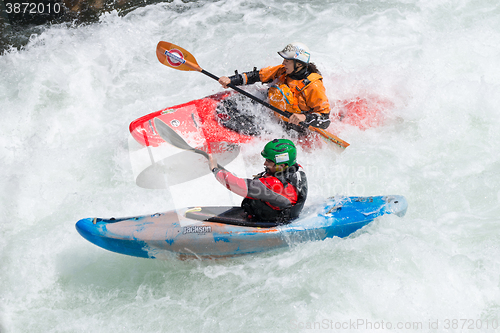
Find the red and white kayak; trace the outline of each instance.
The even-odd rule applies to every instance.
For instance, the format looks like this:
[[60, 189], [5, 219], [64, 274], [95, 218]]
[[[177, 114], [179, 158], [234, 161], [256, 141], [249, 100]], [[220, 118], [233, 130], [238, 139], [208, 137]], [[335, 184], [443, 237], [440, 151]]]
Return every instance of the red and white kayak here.
[[204, 98], [166, 108], [149, 114], [135, 120], [129, 126], [130, 132], [134, 139], [144, 146], [158, 147], [165, 142], [158, 134], [154, 125], [154, 119], [159, 118], [173, 129], [187, 141], [190, 145], [209, 152], [218, 152], [226, 149], [228, 144], [237, 144], [249, 142], [254, 138], [250, 135], [246, 135], [224, 126], [218, 121], [217, 112], [217, 106], [225, 99], [234, 94], [231, 92], [221, 92]]
[[[247, 98], [232, 91], [225, 91], [182, 104], [169, 107], [149, 114], [135, 120], [129, 126], [130, 132], [134, 139], [143, 146], [157, 147], [164, 142], [155, 129], [153, 119], [159, 118], [173, 129], [180, 135], [192, 146], [210, 153], [226, 152], [229, 146], [247, 143], [258, 137], [264, 132], [269, 133], [269, 129], [262, 128], [261, 124], [275, 121], [271, 111], [261, 106], [253, 105], [253, 109], [262, 108], [257, 112], [267, 113], [268, 118], [255, 119], [254, 115], [246, 110], [237, 110]], [[340, 122], [365, 129], [379, 125], [381, 121], [380, 112], [390, 104], [378, 98], [357, 98], [350, 100], [337, 101], [335, 110], [332, 114], [332, 124], [328, 130], [335, 133], [333, 129]], [[299, 143], [304, 146], [309, 146], [313, 143], [321, 142], [320, 136], [312, 132], [307, 140], [302, 139]]]

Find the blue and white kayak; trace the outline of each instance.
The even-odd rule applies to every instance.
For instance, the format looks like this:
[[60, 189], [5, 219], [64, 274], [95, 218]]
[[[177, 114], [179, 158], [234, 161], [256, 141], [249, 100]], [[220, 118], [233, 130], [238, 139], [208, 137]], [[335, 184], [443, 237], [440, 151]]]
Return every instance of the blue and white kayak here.
[[386, 214], [405, 215], [407, 208], [407, 202], [404, 196], [393, 195], [387, 196], [353, 197], [331, 197], [322, 203], [305, 208], [299, 217], [288, 224], [278, 225], [267, 222], [256, 222], [248, 220], [240, 207], [194, 207], [135, 217], [105, 219], [101, 218], [86, 218], [76, 222], [76, 229], [85, 239], [107, 250], [136, 257], [166, 259], [175, 256], [181, 258], [213, 258], [228, 257], [262, 252], [285, 247], [301, 242], [319, 240], [335, 237], [346, 237], [368, 224], [376, 218]]

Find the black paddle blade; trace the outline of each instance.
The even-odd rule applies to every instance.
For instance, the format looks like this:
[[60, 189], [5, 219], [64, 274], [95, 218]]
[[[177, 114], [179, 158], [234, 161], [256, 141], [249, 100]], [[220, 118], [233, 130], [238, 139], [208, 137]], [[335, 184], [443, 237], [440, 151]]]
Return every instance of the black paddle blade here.
[[170, 144], [178, 148], [185, 150], [189, 150], [202, 155], [208, 159], [209, 157], [205, 151], [193, 148], [177, 133], [175, 131], [159, 118], [155, 118], [154, 123], [157, 131], [161, 138]]

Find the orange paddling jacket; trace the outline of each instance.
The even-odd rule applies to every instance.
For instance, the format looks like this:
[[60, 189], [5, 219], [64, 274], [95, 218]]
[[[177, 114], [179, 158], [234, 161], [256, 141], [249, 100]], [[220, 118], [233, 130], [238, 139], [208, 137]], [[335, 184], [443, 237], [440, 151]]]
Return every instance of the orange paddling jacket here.
[[[326, 129], [330, 123], [329, 117], [330, 111], [330, 106], [322, 80], [322, 76], [318, 73], [310, 73], [306, 71], [299, 77], [291, 75], [287, 75], [284, 65], [279, 65], [264, 68], [258, 71], [255, 67], [252, 72], [247, 72], [240, 74], [236, 72], [236, 75], [229, 77], [233, 85], [239, 85], [252, 84], [256, 82], [268, 83], [272, 84], [268, 91], [269, 103], [279, 109], [293, 113], [300, 113], [306, 115], [306, 119], [304, 122], [306, 125]], [[275, 113], [281, 120], [288, 121], [288, 119]]]

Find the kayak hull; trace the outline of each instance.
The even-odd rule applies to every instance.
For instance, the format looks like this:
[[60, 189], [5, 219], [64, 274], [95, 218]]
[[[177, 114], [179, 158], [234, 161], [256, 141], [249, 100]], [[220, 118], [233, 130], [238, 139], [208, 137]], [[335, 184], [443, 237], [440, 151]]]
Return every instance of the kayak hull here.
[[[247, 117], [250, 112], [246, 109], [249, 105], [243, 106], [239, 104], [248, 98], [232, 91], [224, 91], [182, 104], [169, 107], [143, 116], [131, 122], [128, 129], [133, 137], [141, 146], [158, 147], [165, 141], [158, 135], [154, 123], [154, 119], [159, 118], [180, 135], [193, 147], [212, 153], [222, 153], [234, 149], [234, 145], [240, 145], [250, 142], [261, 135], [259, 131], [251, 130], [253, 121], [262, 122], [267, 120], [251, 120]], [[364, 98], [358, 97], [347, 100], [339, 100], [334, 103], [335, 107], [331, 114], [332, 125], [327, 130], [334, 133], [338, 130], [337, 125], [342, 124], [347, 124], [358, 127], [363, 130], [372, 127], [379, 126], [383, 121], [383, 111], [392, 107], [392, 103], [380, 97], [373, 96]], [[227, 117], [232, 118], [224, 110], [231, 106], [239, 108], [238, 112], [245, 119], [243, 127], [237, 130], [228, 126]], [[302, 138], [297, 142], [306, 148], [322, 142], [321, 136], [316, 133], [311, 133], [306, 138]], [[261, 90], [256, 95], [262, 94], [266, 90]], [[265, 99], [265, 95], [259, 96]]]
[[225, 153], [228, 149], [232, 150], [234, 145], [248, 142], [252, 140], [252, 136], [239, 133], [220, 125], [219, 121], [216, 114], [217, 105], [235, 93], [229, 92], [224, 92], [212, 95], [204, 98], [173, 106], [148, 114], [133, 121], [129, 126], [129, 130], [133, 138], [143, 146], [158, 147], [165, 142], [158, 133], [154, 124], [154, 119], [158, 118], [161, 120], [183, 137], [193, 147], [212, 153]]
[[76, 222], [76, 228], [81, 235], [90, 242], [107, 250], [136, 257], [166, 259], [173, 257], [184, 258], [212, 258], [229, 257], [263, 252], [286, 247], [298, 243], [336, 237], [345, 238], [365, 226], [378, 217], [387, 214], [405, 215], [407, 207], [406, 199], [402, 196], [376, 196], [372, 197], [352, 197], [330, 198], [320, 204], [308, 207], [299, 218], [286, 225], [268, 225], [264, 223], [241, 225], [241, 220], [224, 220], [224, 214], [212, 214], [211, 211], [228, 211], [240, 209], [235, 207], [199, 207], [187, 208], [149, 215], [116, 219], [87, 218]]

